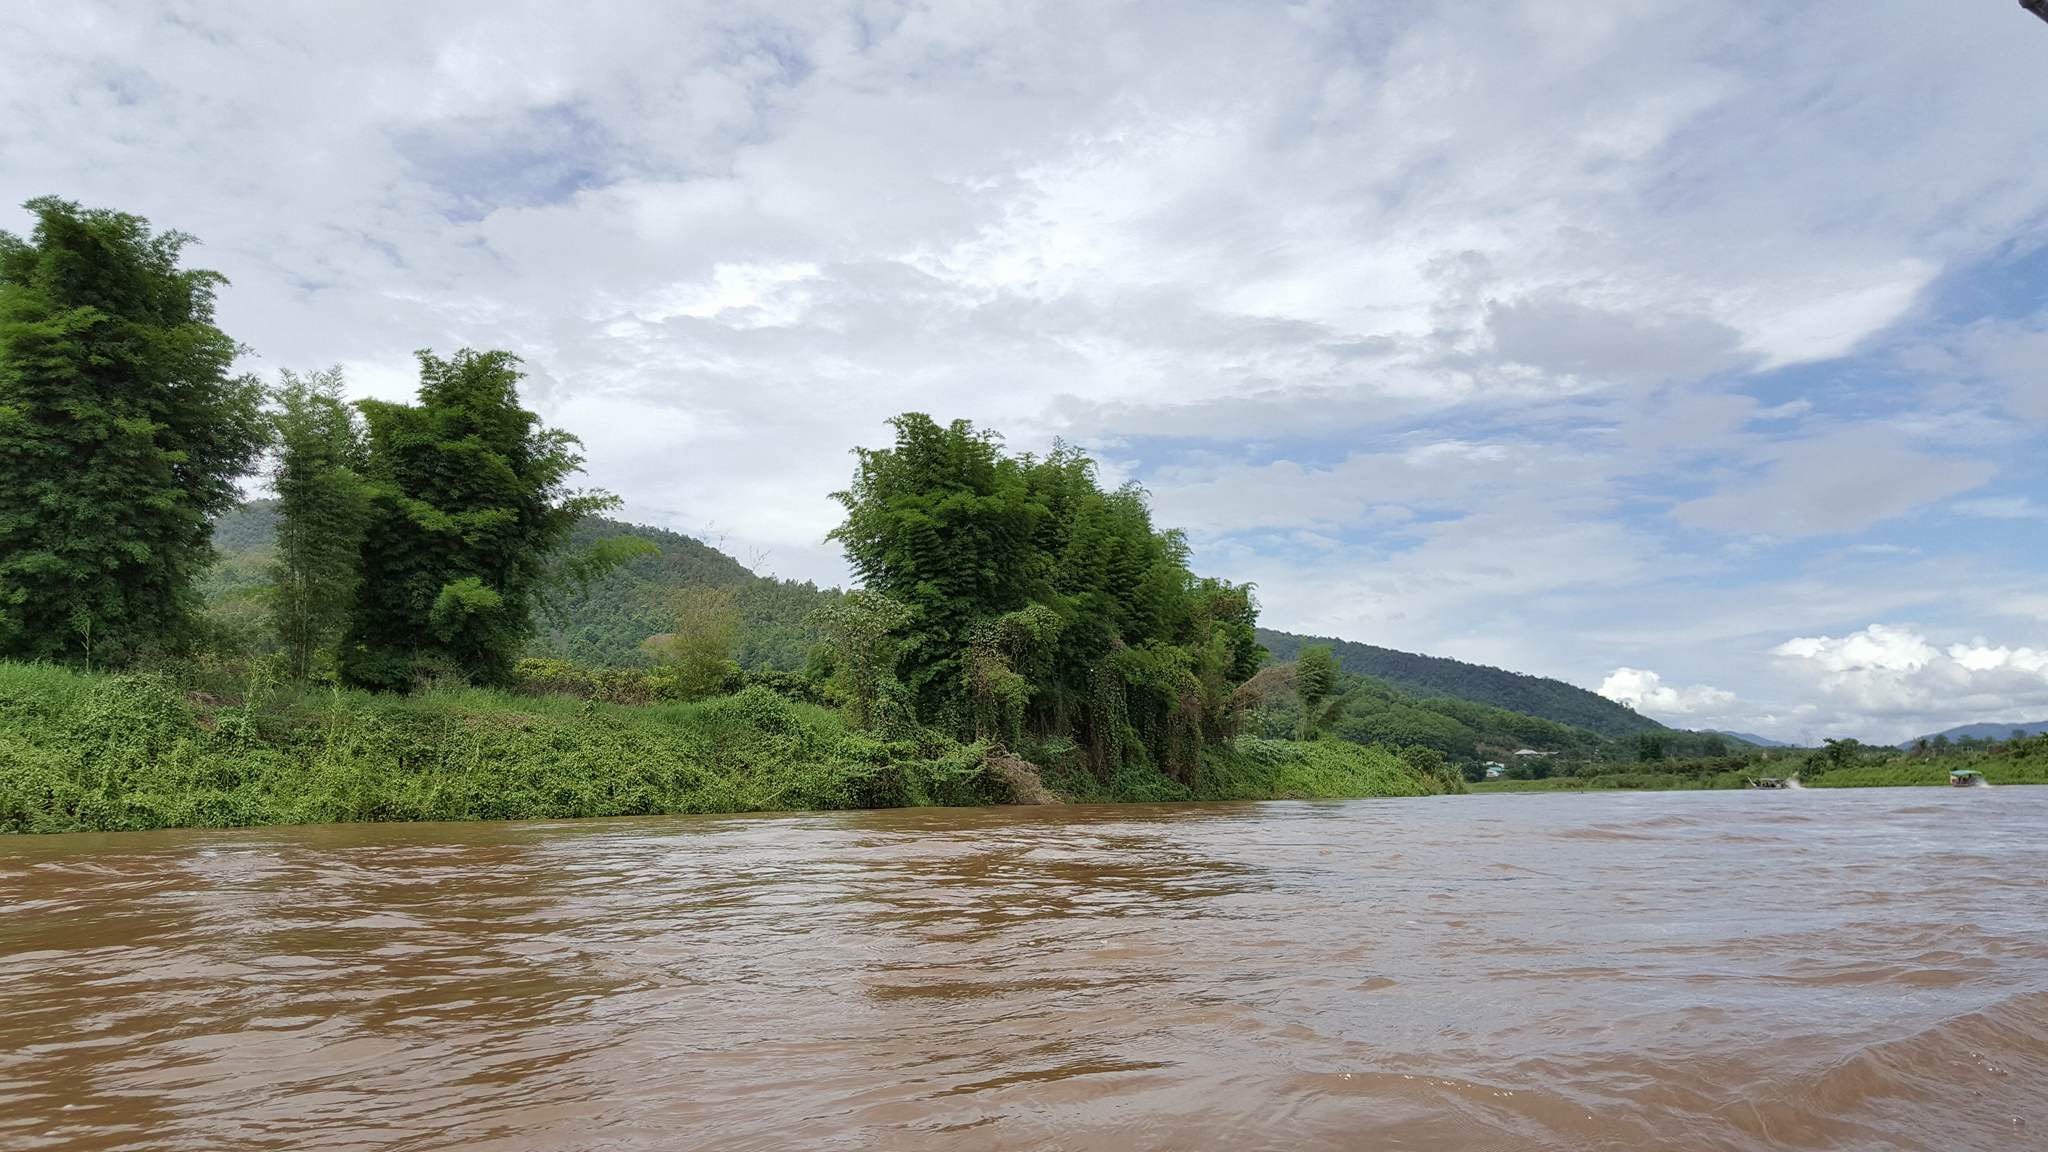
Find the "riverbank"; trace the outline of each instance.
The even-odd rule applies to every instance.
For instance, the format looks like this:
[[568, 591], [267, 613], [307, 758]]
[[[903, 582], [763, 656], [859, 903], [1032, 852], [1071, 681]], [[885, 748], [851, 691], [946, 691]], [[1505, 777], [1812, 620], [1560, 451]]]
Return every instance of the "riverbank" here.
[[[0, 663], [0, 832], [48, 832], [425, 820], [524, 819], [1008, 803], [1030, 798], [1035, 784], [998, 750], [928, 734], [893, 741], [851, 728], [834, 710], [792, 701], [760, 688], [695, 703], [616, 705], [572, 698], [455, 690], [396, 696], [291, 687], [259, 687], [234, 700], [211, 696], [159, 676], [87, 674], [50, 666]], [[1056, 799], [1160, 801], [1425, 795], [1461, 787], [1414, 770], [1390, 752], [1327, 740], [1311, 744], [1244, 738], [1208, 753], [1191, 783], [1132, 766], [1105, 780], [1057, 763], [1041, 770], [1044, 791]]]
[[[1802, 788], [1829, 789], [1871, 787], [1951, 786], [1949, 774], [1952, 768], [1967, 768], [1981, 772], [1990, 786], [2048, 784], [2048, 757], [2036, 756], [2014, 757], [1932, 757], [1919, 760], [1903, 759], [1878, 765], [1847, 766], [1817, 773], [1802, 773], [1799, 779]], [[1491, 780], [1468, 785], [1473, 793], [1624, 791], [1726, 790], [1747, 788], [1750, 777], [1738, 773], [1700, 776], [1648, 773], [1634, 773], [1585, 777], [1556, 777], [1539, 780]]]

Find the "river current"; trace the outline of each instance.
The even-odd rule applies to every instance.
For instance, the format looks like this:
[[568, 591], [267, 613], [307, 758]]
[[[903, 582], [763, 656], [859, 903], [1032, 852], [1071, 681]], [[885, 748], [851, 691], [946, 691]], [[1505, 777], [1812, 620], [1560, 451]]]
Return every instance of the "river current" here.
[[1454, 797], [1333, 803], [907, 811], [536, 824], [395, 825], [0, 839], [0, 1149], [1406, 1149], [1415, 1150], [2048, 1149], [2048, 787]]

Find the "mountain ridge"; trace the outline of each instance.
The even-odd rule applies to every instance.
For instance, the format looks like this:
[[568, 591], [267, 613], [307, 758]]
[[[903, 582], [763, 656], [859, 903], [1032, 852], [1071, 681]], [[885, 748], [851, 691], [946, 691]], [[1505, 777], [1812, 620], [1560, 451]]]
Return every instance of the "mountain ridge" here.
[[1613, 739], [1675, 730], [1586, 689], [1562, 681], [1447, 658], [1405, 652], [1353, 641], [1259, 628], [1258, 637], [1277, 664], [1293, 660], [1303, 646], [1329, 645], [1343, 670], [1381, 680], [1418, 696], [1448, 696], [1586, 729]]
[[1984, 722], [1961, 725], [1903, 742], [1898, 747], [1910, 749], [1922, 741], [1932, 742], [1944, 737], [1951, 741], [1967, 739], [1994, 741], [2005, 741], [2017, 730], [2030, 736], [2048, 733], [2048, 720], [2043, 721], [2010, 723]]
[[1791, 743], [1754, 734], [1728, 730], [1710, 730], [1717, 734], [1738, 740], [1762, 748], [1789, 748], [1798, 746]]

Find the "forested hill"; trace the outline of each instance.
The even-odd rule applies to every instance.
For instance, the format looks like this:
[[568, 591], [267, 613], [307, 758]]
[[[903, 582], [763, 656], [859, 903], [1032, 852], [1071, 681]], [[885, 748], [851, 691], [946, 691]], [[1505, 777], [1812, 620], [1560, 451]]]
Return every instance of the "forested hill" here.
[[[731, 587], [743, 618], [735, 658], [746, 669], [798, 669], [817, 638], [807, 620], [814, 609], [840, 594], [836, 590], [757, 576], [735, 559], [691, 537], [663, 529], [593, 517], [577, 525], [568, 547], [573, 553], [606, 536], [630, 534], [652, 542], [659, 551], [630, 561], [586, 590], [557, 598], [541, 621], [535, 646], [544, 652], [590, 665], [619, 667], [644, 663], [643, 640], [672, 628], [674, 593], [685, 588]], [[1449, 697], [1579, 728], [1615, 739], [1668, 730], [1661, 724], [1586, 690], [1555, 680], [1365, 644], [1260, 629], [1256, 635], [1277, 664], [1293, 660], [1304, 644], [1329, 644], [1345, 672], [1376, 679], [1414, 698]], [[253, 501], [216, 522], [215, 540], [230, 570], [250, 571], [253, 558], [270, 547], [278, 520], [273, 502]]]
[[1590, 691], [1554, 679], [1532, 676], [1450, 659], [1409, 653], [1351, 641], [1306, 636], [1261, 628], [1256, 635], [1276, 663], [1292, 661], [1304, 645], [1330, 645], [1343, 671], [1380, 680], [1420, 697], [1447, 696], [1586, 729], [1611, 737], [1625, 737], [1647, 732], [1667, 731], [1666, 726]]
[[674, 624], [674, 592], [690, 588], [729, 587], [735, 591], [741, 622], [734, 656], [743, 669], [796, 670], [819, 638], [807, 620], [815, 609], [840, 595], [836, 589], [820, 589], [808, 582], [784, 581], [756, 575], [734, 558], [691, 537], [662, 529], [593, 517], [583, 520], [573, 531], [568, 549], [579, 552], [601, 538], [625, 534], [650, 541], [659, 551], [630, 561], [583, 591], [560, 597], [541, 621], [540, 642], [550, 652], [584, 664], [625, 667], [645, 660], [641, 646], [648, 636], [668, 632]]
[[[565, 551], [580, 552], [599, 539], [623, 534], [640, 537], [656, 546], [656, 552], [630, 560], [588, 588], [555, 597], [540, 618], [536, 646], [545, 653], [596, 666], [621, 668], [646, 662], [642, 644], [651, 635], [668, 632], [674, 618], [673, 595], [682, 588], [733, 588], [742, 622], [734, 656], [744, 668], [792, 670], [801, 667], [817, 637], [806, 621], [814, 609], [838, 596], [837, 590], [757, 576], [735, 559], [691, 537], [662, 529], [590, 516], [573, 529]], [[237, 580], [222, 573], [256, 573], [256, 560], [274, 541], [278, 518], [274, 501], [257, 499], [216, 520], [214, 539], [223, 561], [210, 589], [215, 592], [248, 583], [254, 575]]]

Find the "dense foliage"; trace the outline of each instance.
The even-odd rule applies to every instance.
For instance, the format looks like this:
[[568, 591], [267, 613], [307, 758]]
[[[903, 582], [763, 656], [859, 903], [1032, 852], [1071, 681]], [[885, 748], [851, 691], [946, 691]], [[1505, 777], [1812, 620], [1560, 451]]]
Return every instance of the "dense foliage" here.
[[286, 371], [275, 393], [276, 460], [270, 481], [277, 496], [278, 527], [270, 570], [271, 615], [288, 673], [295, 679], [308, 679], [320, 658], [332, 656], [350, 613], [359, 580], [361, 550], [371, 507], [367, 480], [368, 448], [358, 414], [343, 400], [343, 382], [338, 369], [302, 377]]
[[1128, 763], [1150, 766], [1177, 780], [1191, 781], [1199, 768], [1201, 750], [1232, 735], [1241, 703], [1233, 691], [1259, 667], [1250, 589], [1192, 575], [1181, 535], [1154, 529], [1143, 492], [1134, 487], [1103, 491], [1088, 457], [1063, 446], [1044, 458], [1006, 455], [998, 437], [960, 420], [945, 426], [914, 412], [895, 418], [893, 447], [859, 450], [855, 480], [836, 497], [846, 509], [846, 520], [832, 534], [867, 589], [904, 607], [905, 621], [894, 629], [893, 671], [919, 721], [970, 739], [1073, 739], [1100, 776]]
[[340, 661], [344, 677], [356, 685], [386, 689], [410, 687], [425, 674], [445, 672], [476, 683], [505, 684], [533, 629], [533, 615], [556, 554], [579, 519], [612, 503], [608, 497], [573, 493], [565, 485], [582, 464], [572, 435], [545, 427], [518, 402], [518, 359], [509, 353], [462, 351], [449, 359], [419, 352], [422, 383], [416, 405], [367, 400], [360, 404], [368, 426], [371, 499], [358, 588]]
[[[649, 545], [646, 553], [627, 558], [614, 569], [585, 582], [551, 586], [536, 619], [528, 654], [570, 661], [592, 669], [649, 668], [660, 658], [646, 646], [650, 638], [674, 630], [677, 592], [701, 588], [732, 588], [739, 617], [739, 633], [730, 657], [745, 670], [794, 672], [802, 669], [824, 637], [813, 615], [840, 596], [839, 590], [756, 576], [733, 558], [689, 536], [659, 528], [624, 523], [601, 516], [585, 516], [572, 528], [562, 552], [583, 557], [607, 542], [629, 537]], [[240, 600], [263, 575], [277, 542], [280, 517], [275, 499], [247, 501], [216, 522], [215, 543], [222, 557], [205, 587], [208, 603], [237, 620], [250, 611]]]
[[154, 232], [137, 217], [46, 198], [27, 203], [37, 222], [28, 240], [0, 232], [0, 655], [97, 663], [125, 661], [144, 651], [180, 648], [190, 641], [197, 600], [193, 586], [211, 561], [209, 521], [237, 499], [236, 478], [245, 473], [263, 443], [257, 384], [229, 373], [238, 348], [212, 321], [218, 274], [179, 266], [187, 236]]
[[[568, 697], [520, 696], [475, 689], [433, 689], [406, 696], [261, 683], [227, 697], [153, 674], [84, 674], [57, 667], [0, 663], [0, 833], [395, 820], [511, 819], [982, 803], [1021, 799], [1020, 786], [1036, 790], [1034, 774], [979, 745], [954, 742], [932, 732], [890, 738], [860, 731], [835, 709], [795, 701], [760, 685], [702, 702], [624, 706]], [[1328, 742], [1311, 746], [1249, 738], [1208, 752], [1202, 786], [1189, 787], [1149, 772], [1109, 782], [1085, 778], [1088, 798], [1108, 800], [1424, 795], [1447, 786], [1388, 753]]]

